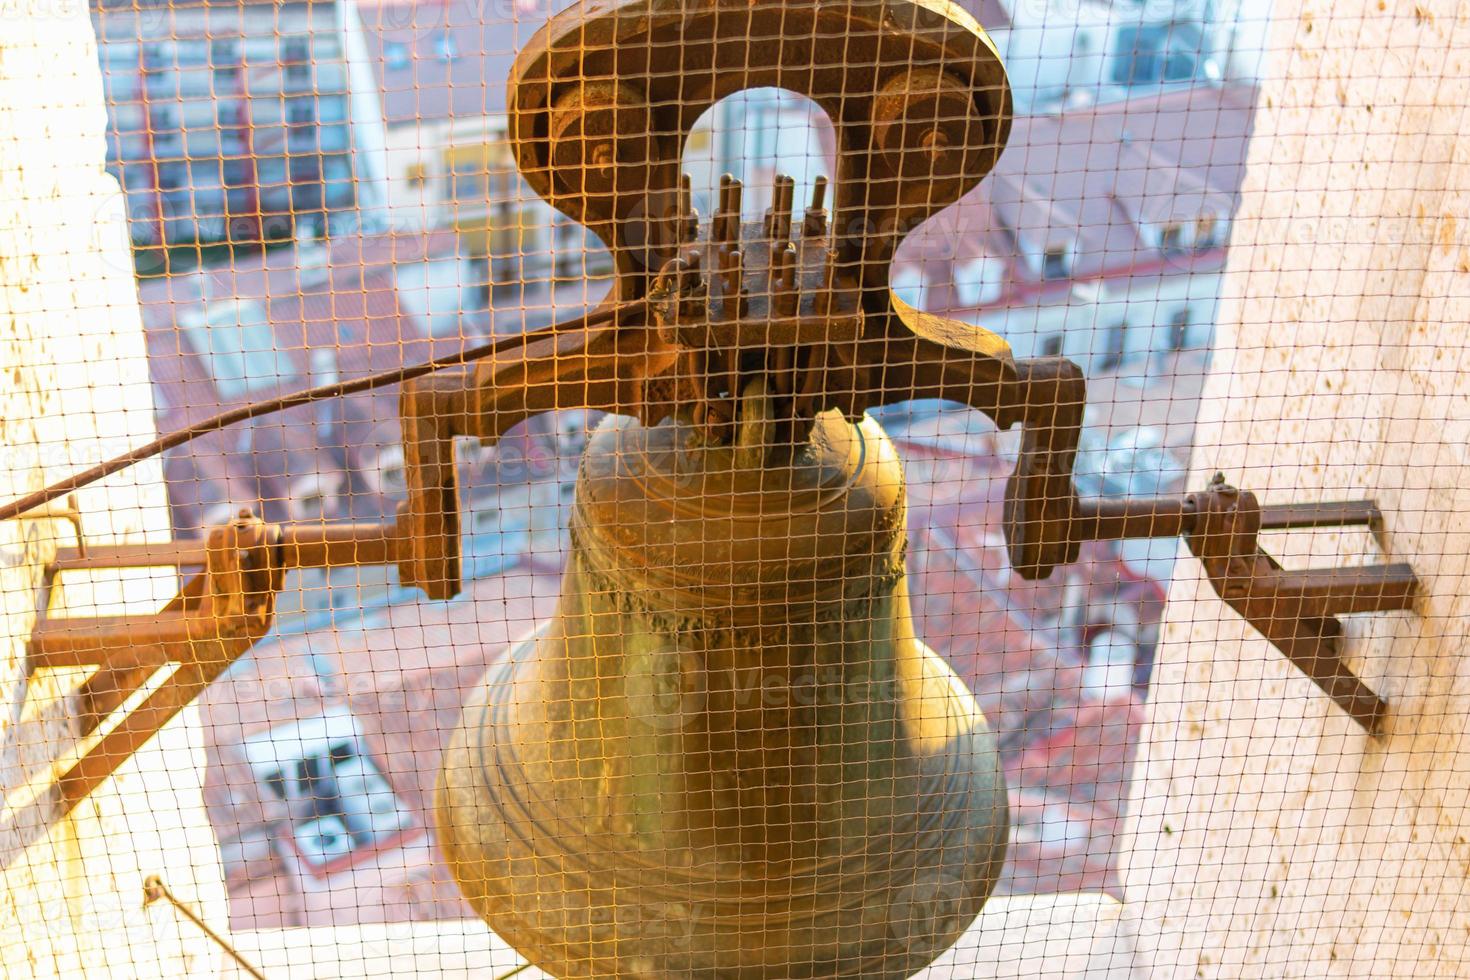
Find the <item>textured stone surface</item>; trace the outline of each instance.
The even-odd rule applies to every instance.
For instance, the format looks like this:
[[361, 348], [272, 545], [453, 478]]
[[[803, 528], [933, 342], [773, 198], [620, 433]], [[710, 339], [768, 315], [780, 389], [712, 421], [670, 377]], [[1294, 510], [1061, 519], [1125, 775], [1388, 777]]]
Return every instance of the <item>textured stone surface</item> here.
[[[96, 50], [85, 3], [7, 5], [0, 13], [0, 499], [8, 500], [154, 436], [152, 400], [118, 185], [103, 172], [105, 115]], [[58, 543], [72, 544], [72, 531], [61, 521], [0, 522], [0, 793], [0, 973], [8, 977], [179, 976], [214, 970], [215, 950], [168, 907], [142, 908], [143, 877], [157, 873], [213, 922], [223, 921], [224, 889], [199, 790], [203, 757], [196, 712], [185, 712], [67, 819], [56, 819], [47, 790], [50, 763], [71, 745], [71, 672], [42, 671], [26, 683], [23, 649], [34, 619], [35, 589], [42, 566]], [[98, 543], [167, 535], [168, 519], [160, 468], [151, 462], [78, 494], [87, 541]], [[57, 602], [75, 611], [112, 614], [150, 609], [160, 584], [145, 575], [67, 584]]]
[[1467, 741], [1470, 514], [1470, 356], [1466, 350], [1470, 289], [1465, 216], [1470, 209], [1470, 146], [1463, 137], [1464, 107], [1470, 103], [1470, 3], [1286, 0], [1275, 10], [1272, 80], [1265, 84], [1225, 291], [1219, 349], [1205, 390], [1192, 484], [1200, 487], [1216, 469], [1271, 503], [1376, 497], [1387, 517], [1384, 538], [1337, 532], [1276, 537], [1268, 546], [1290, 567], [1389, 560], [1413, 562], [1425, 588], [1416, 613], [1356, 617], [1344, 646], [1350, 665], [1392, 705], [1386, 739], [1372, 741], [1211, 594], [1192, 559], [1182, 560], [1171, 594], [1124, 842], [1126, 895], [1160, 977], [1419, 977], [1461, 975], [1469, 968], [1466, 870], [1470, 865], [1470, 745]]

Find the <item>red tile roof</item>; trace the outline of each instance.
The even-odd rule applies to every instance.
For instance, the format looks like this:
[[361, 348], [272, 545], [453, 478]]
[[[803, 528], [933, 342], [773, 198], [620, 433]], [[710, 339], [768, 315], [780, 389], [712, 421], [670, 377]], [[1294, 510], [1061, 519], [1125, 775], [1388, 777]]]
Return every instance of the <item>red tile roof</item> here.
[[[1256, 92], [1253, 86], [1202, 86], [1043, 116], [1017, 116], [1007, 147], [992, 174], [968, 195], [909, 236], [900, 248], [895, 263], [922, 266], [930, 285], [926, 305], [936, 311], [965, 309], [952, 284], [963, 275], [959, 268], [977, 257], [990, 256], [1002, 261], [1007, 273], [998, 295], [980, 305], [980, 310], [1032, 305], [1051, 296], [1066, 296], [1078, 280], [1152, 276], [1222, 267], [1224, 255], [1222, 247], [1182, 256], [1165, 254], [1144, 229], [1169, 219], [1190, 222], [1206, 210], [1228, 219], [1234, 210], [1243, 176]], [[1055, 245], [1076, 250], [1070, 277], [1047, 281], [1029, 258]]]
[[[405, 263], [458, 255], [458, 238], [452, 231], [337, 238], [304, 256], [294, 248], [237, 257], [222, 266], [140, 281], [139, 291], [161, 431], [170, 431], [254, 400], [325, 384], [327, 369], [340, 381], [416, 363], [479, 343], [493, 330], [505, 331], [573, 315], [587, 303], [589, 286], [574, 284], [551, 295], [541, 282], [491, 312], [468, 310], [463, 315], [462, 334], [433, 339], [402, 297], [396, 283], [396, 268]], [[367, 473], [375, 468], [377, 454], [397, 445], [400, 436], [396, 385], [273, 415], [199, 440], [169, 457], [167, 472], [176, 530], [197, 529], [216, 503], [255, 507], [260, 500], [267, 520], [286, 520], [288, 499], [301, 494], [302, 481], [318, 475], [338, 483], [337, 518], [375, 519], [391, 513], [396, 503], [383, 498]], [[185, 323], [209, 302], [255, 303], [267, 318], [281, 375], [252, 379], [250, 390], [234, 396], [223, 393]]]

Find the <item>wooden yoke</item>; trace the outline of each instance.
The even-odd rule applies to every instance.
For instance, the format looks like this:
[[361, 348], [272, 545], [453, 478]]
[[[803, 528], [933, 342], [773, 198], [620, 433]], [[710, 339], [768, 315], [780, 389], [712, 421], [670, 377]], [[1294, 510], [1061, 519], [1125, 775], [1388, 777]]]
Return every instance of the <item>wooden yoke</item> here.
[[[934, 397], [976, 407], [1002, 427], [1022, 426], [1021, 454], [1006, 489], [1004, 523], [1011, 564], [1023, 578], [1038, 579], [1077, 559], [1083, 540], [1184, 533], [1218, 592], [1367, 729], [1378, 730], [1384, 707], [1335, 657], [1338, 612], [1408, 608], [1416, 585], [1404, 565], [1306, 574], [1286, 573], [1254, 543], [1254, 498], [1217, 485], [1196, 496], [1123, 501], [1080, 501], [1072, 477], [1087, 395], [1082, 370], [1063, 357], [1015, 361], [1005, 341], [984, 327], [927, 314], [891, 292], [888, 265], [907, 232], [975, 186], [993, 166], [1010, 130], [1010, 93], [996, 52], [966, 13], [943, 1], [831, 4], [802, 0], [759, 5], [719, 0], [697, 7], [605, 0], [571, 7], [551, 20], [518, 57], [509, 85], [512, 131], [520, 171], [540, 196], [597, 234], [613, 252], [618, 276], [609, 302], [589, 316], [530, 335], [475, 367], [405, 385], [403, 407], [410, 494], [399, 519], [409, 529], [402, 576], [440, 599], [461, 589], [452, 441], [459, 434], [490, 440], [533, 413], [576, 406], [637, 415], [648, 426], [682, 412], [718, 444], [732, 439], [739, 394], [755, 376], [777, 397], [773, 430], [789, 445], [800, 444], [816, 414], [833, 408], [856, 420], [868, 407]], [[778, 175], [763, 222], [744, 222], [740, 181], [726, 175], [711, 219], [696, 214], [680, 163], [689, 130], [714, 103], [740, 89], [776, 86], [807, 96], [827, 113], [837, 136], [835, 192], [830, 208], [822, 179], [798, 223], [791, 179]], [[1215, 547], [1226, 538], [1244, 549], [1227, 559]], [[1295, 526], [1293, 513], [1277, 508], [1278, 526]], [[1226, 516], [1235, 532], [1222, 538], [1214, 529]]]

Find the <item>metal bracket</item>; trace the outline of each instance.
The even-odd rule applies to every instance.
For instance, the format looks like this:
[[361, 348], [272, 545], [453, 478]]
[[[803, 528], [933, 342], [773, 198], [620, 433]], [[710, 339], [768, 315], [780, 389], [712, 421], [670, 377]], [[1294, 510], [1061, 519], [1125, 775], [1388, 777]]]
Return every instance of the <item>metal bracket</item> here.
[[1380, 734], [1387, 704], [1346, 667], [1340, 654], [1341, 614], [1411, 610], [1419, 582], [1411, 566], [1403, 563], [1287, 571], [1258, 545], [1260, 530], [1377, 524], [1382, 519], [1373, 501], [1354, 501], [1261, 508], [1254, 494], [1229, 486], [1218, 473], [1205, 491], [1191, 496], [1195, 516], [1183, 537], [1193, 553], [1199, 558], [1216, 593], [1371, 734]]
[[[276, 600], [288, 571], [301, 568], [396, 563], [403, 550], [396, 525], [366, 524], [268, 525], [246, 510], [226, 525], [212, 528], [204, 540], [60, 549], [43, 574], [43, 604], [27, 647], [29, 668], [94, 666], [98, 669], [78, 689], [81, 706], [80, 743], [62, 764], [58, 780], [63, 810], [71, 810], [272, 628]], [[151, 615], [50, 617], [46, 608], [53, 583], [63, 572], [87, 569], [174, 567], [187, 576], [181, 591], [161, 610]]]
[[[1204, 491], [1195, 494], [1118, 500], [1081, 500], [1073, 497], [1058, 509], [1062, 516], [1042, 515], [1007, 523], [1008, 533], [1020, 528], [1047, 542], [1183, 536], [1188, 547], [1201, 562], [1213, 590], [1368, 732], [1380, 734], [1387, 705], [1344, 665], [1337, 645], [1342, 631], [1339, 615], [1412, 609], [1419, 583], [1411, 566], [1402, 563], [1289, 571], [1259, 546], [1260, 531], [1346, 526], [1379, 526], [1382, 517], [1375, 503], [1365, 500], [1262, 507], [1252, 493], [1229, 486], [1218, 473]], [[1035, 578], [1034, 569], [1016, 566], [1024, 577]]]

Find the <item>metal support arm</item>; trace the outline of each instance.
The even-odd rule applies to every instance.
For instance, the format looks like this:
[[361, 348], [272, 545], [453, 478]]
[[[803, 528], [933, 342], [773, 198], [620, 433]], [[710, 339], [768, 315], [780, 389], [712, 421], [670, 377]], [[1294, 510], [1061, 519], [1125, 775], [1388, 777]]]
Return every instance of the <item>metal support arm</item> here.
[[[98, 668], [78, 689], [81, 711], [79, 744], [63, 763], [57, 777], [63, 810], [73, 808], [270, 630], [286, 573], [297, 568], [397, 563], [405, 541], [397, 526], [376, 524], [270, 526], [245, 510], [228, 524], [211, 530], [205, 540], [61, 549], [43, 575], [42, 606], [28, 645], [29, 669], [92, 666]], [[59, 574], [80, 569], [174, 567], [187, 577], [181, 591], [155, 615], [51, 617], [45, 606]]]
[[[1340, 653], [1341, 614], [1411, 610], [1419, 585], [1412, 567], [1403, 563], [1291, 571], [1283, 568], [1259, 543], [1260, 531], [1378, 524], [1382, 517], [1372, 500], [1261, 507], [1254, 494], [1231, 487], [1219, 473], [1204, 491], [1194, 494], [1120, 500], [1079, 500], [1070, 473], [1077, 429], [1050, 427], [1041, 432], [1064, 434], [1062, 447], [1039, 438], [1027, 439], [1007, 494], [1006, 533], [1013, 564], [1025, 579], [1045, 578], [1059, 561], [1041, 560], [1052, 555], [1071, 562], [1083, 541], [1180, 536], [1200, 561], [1213, 590], [1368, 732], [1380, 734], [1387, 705], [1345, 666]], [[1065, 471], [1038, 494], [1025, 487]]]

